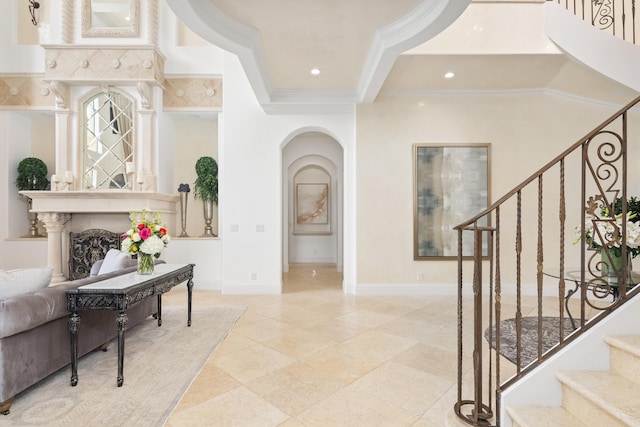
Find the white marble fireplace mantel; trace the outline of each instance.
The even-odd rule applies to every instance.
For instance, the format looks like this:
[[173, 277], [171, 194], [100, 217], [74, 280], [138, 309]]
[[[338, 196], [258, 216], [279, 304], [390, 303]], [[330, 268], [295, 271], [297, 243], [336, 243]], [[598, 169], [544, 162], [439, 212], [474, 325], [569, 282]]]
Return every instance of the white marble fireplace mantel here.
[[117, 190], [102, 190], [98, 191], [23, 191], [19, 193], [32, 199], [32, 212], [41, 213], [126, 213], [145, 209], [150, 212], [175, 213], [176, 204], [179, 200], [178, 196], [160, 193], [139, 191]]
[[48, 240], [47, 262], [49, 266], [53, 268], [53, 282], [59, 282], [65, 280], [63, 265], [68, 243], [65, 229], [73, 214], [94, 215], [126, 213], [145, 210], [149, 212], [157, 212], [171, 216], [175, 215], [176, 204], [179, 200], [178, 196], [160, 193], [151, 192], [120, 190], [105, 190], [103, 191], [20, 191], [21, 194], [32, 199], [32, 212], [38, 213], [38, 217], [44, 224], [47, 230]]

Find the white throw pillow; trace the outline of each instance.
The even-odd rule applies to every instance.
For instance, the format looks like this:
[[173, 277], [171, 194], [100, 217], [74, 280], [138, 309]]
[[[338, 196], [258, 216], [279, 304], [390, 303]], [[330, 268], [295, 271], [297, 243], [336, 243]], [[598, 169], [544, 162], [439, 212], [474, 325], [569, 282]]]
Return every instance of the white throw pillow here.
[[93, 277], [98, 275], [104, 260], [103, 259], [95, 262], [92, 266], [90, 270], [90, 277]]
[[5, 299], [17, 295], [38, 290], [48, 287], [52, 278], [52, 267], [44, 268], [33, 268], [9, 270], [0, 270], [0, 299]]
[[99, 271], [97, 275], [102, 275], [123, 269], [128, 267], [134, 265], [134, 263], [131, 259], [129, 255], [117, 249], [111, 248], [107, 253], [103, 261]]

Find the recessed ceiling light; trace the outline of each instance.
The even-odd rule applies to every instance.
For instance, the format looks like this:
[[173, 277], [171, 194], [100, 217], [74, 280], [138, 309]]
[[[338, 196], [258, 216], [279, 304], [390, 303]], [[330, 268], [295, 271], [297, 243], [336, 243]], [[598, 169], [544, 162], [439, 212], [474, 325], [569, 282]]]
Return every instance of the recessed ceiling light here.
[[318, 68], [315, 68], [311, 69], [310, 73], [313, 75], [318, 75], [320, 74], [320, 70]]
[[450, 79], [454, 77], [455, 75], [455, 73], [453, 72], [448, 72], [444, 74], [444, 76], [446, 79]]

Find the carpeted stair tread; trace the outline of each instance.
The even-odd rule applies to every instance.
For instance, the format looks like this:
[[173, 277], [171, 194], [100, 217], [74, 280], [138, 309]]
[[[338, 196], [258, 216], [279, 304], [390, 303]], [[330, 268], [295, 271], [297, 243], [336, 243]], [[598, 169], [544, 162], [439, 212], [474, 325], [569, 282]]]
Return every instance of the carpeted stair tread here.
[[596, 371], [590, 372], [577, 371], [573, 372], [558, 372], [556, 375], [559, 381], [590, 401], [594, 405], [598, 406], [613, 417], [629, 425], [640, 425], [640, 401], [638, 397], [640, 393], [640, 385], [633, 382], [621, 376], [613, 374], [608, 371]]
[[523, 406], [521, 407], [507, 407], [506, 410], [512, 420], [514, 426], [521, 427], [589, 427], [569, 412], [562, 407], [547, 407]]

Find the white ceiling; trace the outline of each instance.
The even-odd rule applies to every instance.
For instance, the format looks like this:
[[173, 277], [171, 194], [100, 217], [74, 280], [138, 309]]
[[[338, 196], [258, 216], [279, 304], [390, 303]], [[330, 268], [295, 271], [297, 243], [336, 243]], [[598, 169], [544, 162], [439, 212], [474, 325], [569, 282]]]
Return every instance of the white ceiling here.
[[[362, 73], [368, 51], [373, 42], [375, 30], [390, 24], [411, 12], [421, 0], [325, 0], [321, 1], [303, 0], [294, 1], [236, 0], [212, 0], [219, 9], [233, 19], [259, 31], [271, 82], [274, 88], [282, 89], [331, 90], [354, 90]], [[314, 76], [309, 72], [314, 68], [320, 69], [321, 75]], [[353, 25], [356, 18], [359, 25]]]
[[[259, 101], [266, 111], [286, 111], [305, 105], [315, 104], [325, 111], [340, 111], [359, 102], [371, 102], [381, 92], [527, 90], [544, 88], [614, 102], [628, 102], [628, 88], [607, 79], [572, 60], [555, 48], [555, 53], [529, 55], [509, 54], [428, 54], [411, 49], [433, 38], [456, 21], [469, 5], [469, 0], [166, 0], [174, 12], [194, 32], [221, 48], [237, 54]], [[444, 72], [456, 70], [456, 78], [447, 80], [443, 78]], [[321, 71], [316, 77], [310, 73], [314, 67]]]

